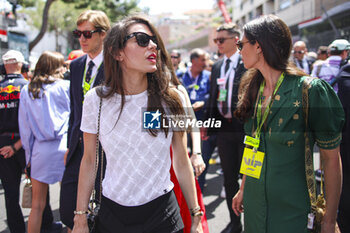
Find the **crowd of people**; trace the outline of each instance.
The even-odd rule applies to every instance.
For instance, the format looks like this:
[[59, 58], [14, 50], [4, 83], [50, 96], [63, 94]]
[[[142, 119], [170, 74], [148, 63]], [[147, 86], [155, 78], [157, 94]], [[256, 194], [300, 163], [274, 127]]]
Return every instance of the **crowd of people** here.
[[[213, 152], [217, 147], [224, 183], [220, 196], [225, 198], [230, 222], [221, 232], [228, 233], [290, 232], [309, 232], [311, 205], [305, 167], [305, 148], [316, 144], [320, 152], [322, 170], [315, 173], [324, 175], [326, 210], [322, 224], [322, 232], [350, 232], [350, 208], [349, 110], [350, 76], [348, 59], [350, 44], [346, 39], [337, 39], [326, 46], [320, 46], [316, 54], [308, 51], [305, 41], [292, 42], [290, 30], [281, 19], [273, 15], [262, 16], [247, 23], [241, 30], [232, 22], [217, 27], [215, 41], [218, 51], [218, 59], [213, 61], [205, 50], [197, 47], [190, 52], [190, 63], [184, 68], [179, 50], [166, 51], [163, 41], [154, 25], [146, 17], [138, 15], [128, 16], [111, 26], [108, 18], [103, 11], [87, 10], [78, 17], [73, 36], [79, 40], [81, 50], [73, 51], [65, 62], [63, 54], [47, 50], [40, 57], [27, 81], [22, 74], [24, 58], [20, 51], [10, 50], [2, 56], [6, 73], [0, 83], [0, 176], [5, 195], [7, 222], [11, 233], [61, 232], [62, 224], [53, 220], [49, 194], [49, 185], [60, 181], [60, 219], [70, 233], [89, 232], [87, 217], [89, 201], [93, 190], [102, 197], [94, 232], [166, 233], [175, 232], [195, 233], [209, 232], [202, 194], [206, 187], [206, 176]], [[221, 122], [220, 127], [158, 128], [146, 128], [140, 120], [145, 112], [152, 112], [154, 121], [160, 115], [188, 116], [196, 121], [215, 119]], [[24, 171], [32, 182], [32, 207], [26, 229], [19, 201], [21, 178]], [[305, 89], [307, 93], [308, 108], [304, 109]], [[240, 218], [244, 211], [244, 225]]]

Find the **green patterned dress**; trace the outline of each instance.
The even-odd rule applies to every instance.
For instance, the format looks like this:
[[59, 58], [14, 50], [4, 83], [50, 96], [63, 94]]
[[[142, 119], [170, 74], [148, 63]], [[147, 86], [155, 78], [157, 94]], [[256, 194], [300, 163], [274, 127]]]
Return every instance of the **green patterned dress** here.
[[[307, 188], [305, 172], [305, 160], [304, 149], [305, 145], [304, 130], [305, 126], [302, 108], [302, 89], [303, 77], [286, 75], [282, 84], [277, 92], [272, 105], [270, 113], [262, 130], [259, 151], [266, 152], [260, 178], [256, 179], [247, 176], [244, 191], [244, 217], [245, 233], [307, 233], [307, 216], [310, 211], [310, 202]], [[315, 141], [319, 147], [325, 149], [332, 149], [337, 147], [341, 140], [341, 130], [344, 123], [344, 112], [337, 95], [327, 83], [319, 79], [314, 79], [309, 90], [309, 117], [310, 139], [313, 145]], [[252, 135], [252, 130], [256, 128], [256, 117], [252, 117], [245, 125], [245, 131], [247, 135]]]

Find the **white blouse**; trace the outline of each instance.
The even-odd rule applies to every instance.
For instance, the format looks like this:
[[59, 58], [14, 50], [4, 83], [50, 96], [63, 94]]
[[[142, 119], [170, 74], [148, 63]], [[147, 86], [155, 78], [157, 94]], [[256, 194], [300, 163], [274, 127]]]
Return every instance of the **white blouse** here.
[[[123, 206], [137, 206], [147, 203], [172, 190], [173, 184], [170, 179], [170, 168], [171, 164], [170, 149], [173, 134], [170, 129], [166, 138], [163, 131], [159, 131], [157, 138], [152, 136], [147, 131], [143, 129], [143, 112], [146, 111], [148, 98], [147, 91], [144, 92], [136, 95], [125, 96], [126, 101], [118, 123], [116, 124], [119, 115], [121, 103], [121, 96], [117, 94], [108, 99], [104, 98], [102, 103], [100, 129], [100, 142], [106, 154], [107, 165], [105, 177], [102, 184], [104, 196]], [[82, 132], [97, 134], [97, 123], [99, 103], [100, 99], [97, 95], [95, 88], [87, 93], [84, 100], [81, 127]]]

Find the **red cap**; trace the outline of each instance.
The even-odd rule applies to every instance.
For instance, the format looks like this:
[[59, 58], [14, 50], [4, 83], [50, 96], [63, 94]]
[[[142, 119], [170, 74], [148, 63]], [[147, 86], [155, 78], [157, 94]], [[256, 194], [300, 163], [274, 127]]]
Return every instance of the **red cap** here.
[[68, 56], [68, 60], [72, 61], [73, 60], [79, 57], [84, 55], [85, 53], [81, 50], [74, 50], [70, 52]]

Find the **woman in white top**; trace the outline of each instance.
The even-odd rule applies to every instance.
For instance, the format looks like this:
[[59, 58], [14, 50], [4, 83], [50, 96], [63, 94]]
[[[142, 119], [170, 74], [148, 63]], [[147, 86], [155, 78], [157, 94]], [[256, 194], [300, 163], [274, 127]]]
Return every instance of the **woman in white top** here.
[[[159, 115], [184, 115], [184, 110], [182, 106], [184, 99], [180, 92], [175, 89], [169, 87], [170, 76], [175, 74], [171, 71], [171, 63], [162, 41], [155, 27], [145, 18], [138, 16], [133, 16], [124, 19], [112, 27], [104, 42], [104, 53], [105, 85], [87, 92], [84, 102], [81, 129], [84, 133], [84, 154], [80, 169], [77, 205], [75, 213], [73, 233], [81, 232], [88, 233], [86, 214], [89, 200], [94, 182], [95, 150], [100, 99], [102, 98], [100, 126], [100, 142], [106, 154], [106, 168], [105, 175], [102, 185], [102, 200], [97, 223], [97, 232], [146, 233], [161, 233], [182, 232], [183, 225], [173, 189], [169, 171], [171, 164], [169, 153], [170, 144], [173, 148], [173, 162], [175, 171], [188, 205], [192, 214], [192, 225], [191, 232], [202, 232], [199, 226], [202, 213], [197, 202], [193, 173], [190, 161], [187, 155], [186, 140], [186, 134], [182, 131], [171, 130], [163, 125]], [[143, 119], [144, 115], [154, 126], [161, 125], [160, 129], [144, 129], [152, 124], [144, 124]]]

